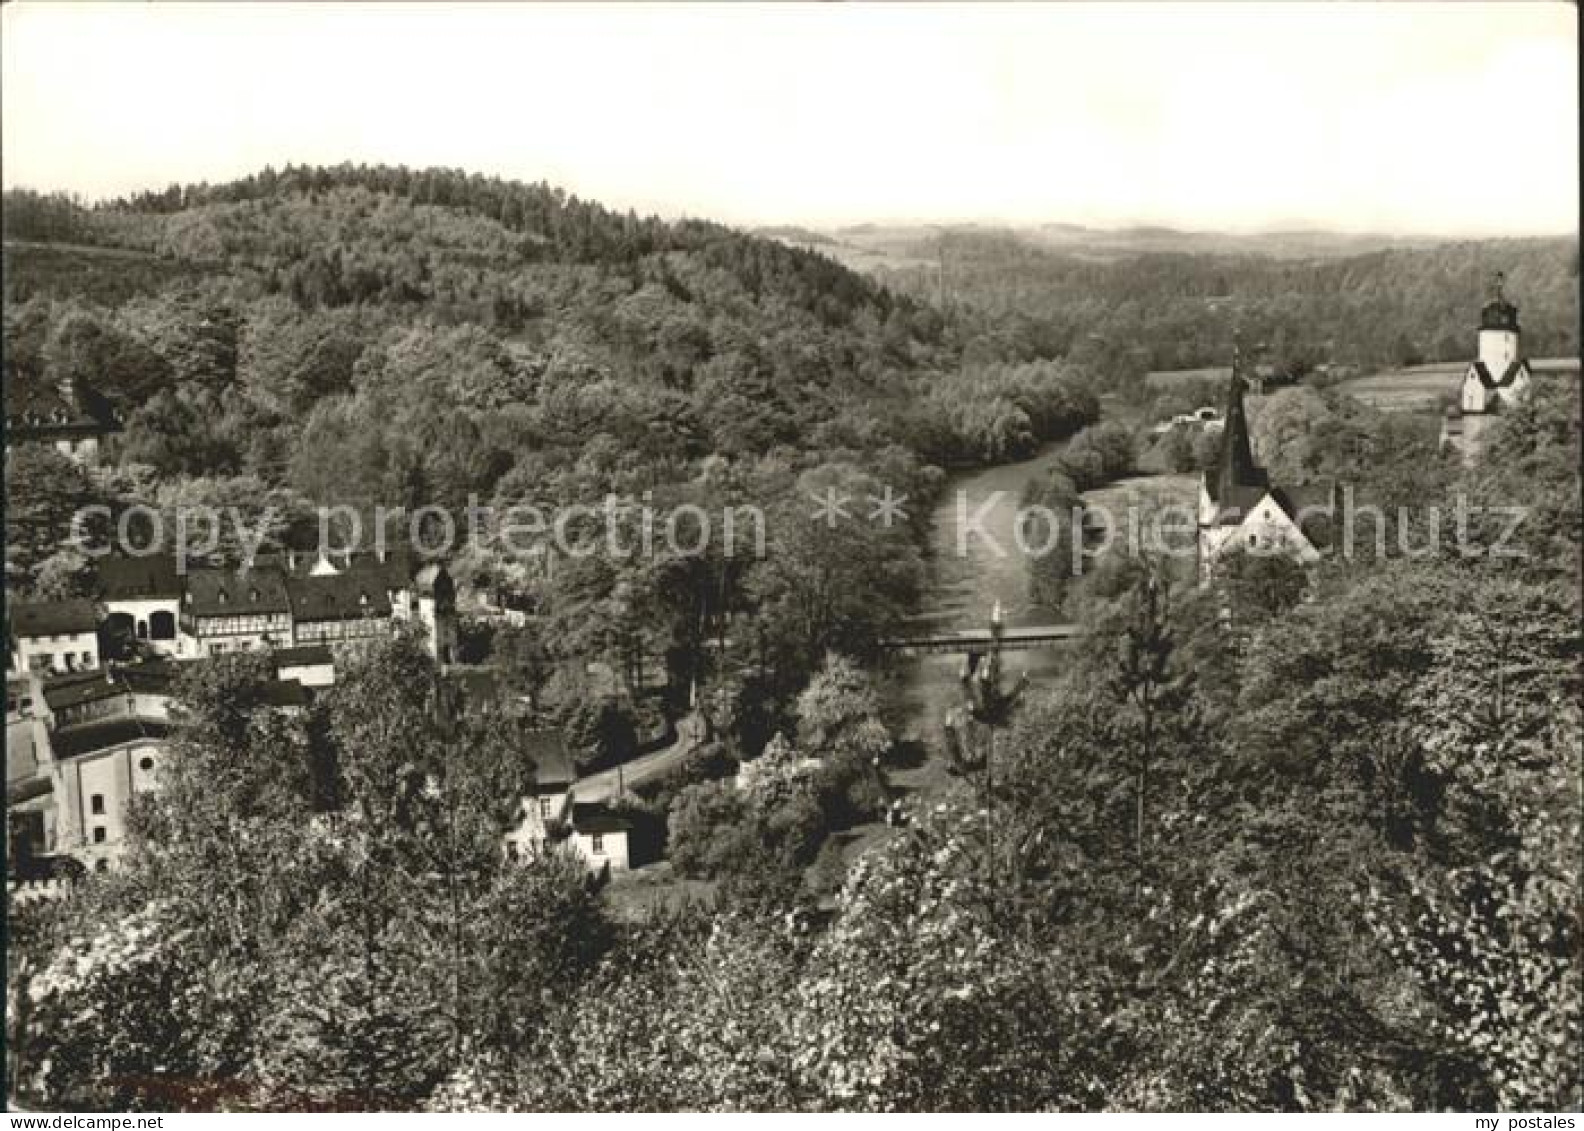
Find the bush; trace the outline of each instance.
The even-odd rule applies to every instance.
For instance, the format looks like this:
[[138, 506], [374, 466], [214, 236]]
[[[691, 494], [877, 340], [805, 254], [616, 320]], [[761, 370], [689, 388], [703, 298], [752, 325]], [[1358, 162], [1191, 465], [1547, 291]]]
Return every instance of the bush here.
[[636, 788], [635, 792], [659, 811], [669, 811], [678, 796], [689, 787], [731, 778], [736, 774], [739, 764], [723, 743], [710, 742], [696, 748], [673, 769], [662, 777]]
[[571, 703], [562, 709], [560, 721], [566, 731], [569, 745], [579, 770], [615, 765], [632, 757], [638, 746], [636, 717], [630, 707], [614, 699], [606, 698], [593, 701], [584, 700]]
[[828, 839], [820, 850], [807, 875], [807, 884], [818, 895], [831, 895], [839, 892], [845, 882], [847, 869], [843, 847], [838, 839]]
[[678, 795], [670, 810], [668, 821], [668, 843], [672, 862], [677, 874], [694, 878], [714, 878], [731, 871], [737, 862], [754, 855], [755, 839], [750, 805], [731, 782], [707, 782], [687, 787]]
[[870, 757], [856, 752], [842, 752], [829, 756], [816, 773], [813, 782], [825, 823], [830, 828], [845, 828], [877, 817], [883, 812], [888, 800], [880, 770]]
[[1057, 458], [1056, 465], [1082, 492], [1102, 486], [1131, 472], [1135, 464], [1134, 440], [1127, 429], [1113, 421], [1083, 428]]

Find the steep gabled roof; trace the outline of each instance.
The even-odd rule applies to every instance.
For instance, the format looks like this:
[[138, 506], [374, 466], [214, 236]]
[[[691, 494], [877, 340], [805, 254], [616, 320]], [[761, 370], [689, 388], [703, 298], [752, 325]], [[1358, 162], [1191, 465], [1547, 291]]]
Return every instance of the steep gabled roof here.
[[100, 559], [94, 566], [98, 596], [103, 600], [175, 599], [181, 596], [182, 580], [173, 554], [158, 554], [145, 557], [113, 556]]
[[234, 570], [207, 568], [192, 571], [187, 576], [183, 610], [197, 617], [222, 617], [290, 613], [290, 605], [283, 576], [277, 570], [257, 566], [251, 570]]
[[10, 633], [13, 638], [80, 634], [96, 632], [100, 623], [99, 610], [93, 602], [81, 599], [58, 601], [9, 603], [6, 614]]
[[7, 429], [21, 439], [37, 437], [77, 435], [102, 435], [118, 430], [120, 425], [108, 400], [86, 384], [74, 383], [68, 386], [57, 386], [37, 377], [17, 375], [15, 370], [8, 368], [5, 413]]
[[389, 617], [391, 613], [389, 595], [381, 577], [368, 571], [354, 570], [345, 573], [291, 578], [284, 583], [293, 615], [297, 621], [339, 621]]
[[1272, 497], [1315, 549], [1323, 549], [1330, 545], [1333, 535], [1333, 523], [1336, 494], [1334, 485], [1330, 483], [1315, 483], [1297, 487], [1275, 488], [1271, 491]]
[[1483, 361], [1474, 361], [1471, 365], [1471, 370], [1485, 388], [1492, 390], [1511, 386], [1521, 374], [1528, 375], [1528, 360], [1519, 358], [1510, 363], [1499, 378], [1493, 376]]

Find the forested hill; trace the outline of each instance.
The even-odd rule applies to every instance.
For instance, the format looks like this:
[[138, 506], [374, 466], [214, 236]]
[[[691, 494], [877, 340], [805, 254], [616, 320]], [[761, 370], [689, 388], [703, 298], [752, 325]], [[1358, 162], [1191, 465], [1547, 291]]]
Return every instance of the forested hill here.
[[1018, 320], [1020, 336], [1043, 351], [1067, 355], [1122, 384], [1142, 371], [1224, 364], [1234, 326], [1242, 330], [1246, 342], [1265, 342], [1276, 363], [1302, 367], [1327, 362], [1388, 366], [1464, 358], [1493, 272], [1506, 273], [1509, 293], [1521, 306], [1528, 351], [1534, 356], [1572, 356], [1578, 353], [1578, 244], [1572, 239], [1527, 238], [1434, 243], [1418, 240], [1350, 252], [1347, 240], [1279, 236], [1232, 239], [1132, 238], [1074, 229], [1055, 240], [1049, 231], [961, 227], [942, 231], [919, 228], [858, 228], [811, 240], [806, 232], [778, 232], [791, 243], [813, 246], [874, 276], [894, 290], [934, 302], [944, 290], [948, 303]]
[[[179, 320], [183, 304], [222, 312], [209, 320], [235, 341], [193, 372], [167, 372], [115, 358], [116, 392], [135, 404], [185, 382], [218, 392], [235, 383], [300, 429], [321, 399], [361, 388], [352, 366], [398, 344], [414, 369], [470, 376], [459, 401], [474, 408], [527, 399], [525, 392], [579, 394], [604, 384], [611, 416], [643, 434], [664, 420], [665, 444], [679, 453], [758, 451], [795, 441], [842, 403], [862, 397], [905, 394], [907, 378], [932, 365], [952, 365], [953, 351], [939, 316], [823, 258], [702, 221], [670, 223], [620, 214], [549, 188], [436, 170], [345, 167], [268, 172], [226, 185], [168, 190], [84, 212], [53, 198], [7, 197], [8, 299], [13, 305], [36, 294], [68, 302], [88, 292], [67, 270], [29, 271], [38, 258], [18, 241], [72, 242], [149, 252], [165, 263], [189, 265], [192, 277], [152, 294], [114, 295], [105, 330], [148, 339], [150, 304]], [[20, 362], [43, 356], [38, 310], [11, 343]], [[390, 337], [391, 327], [427, 323], [423, 341]], [[234, 422], [256, 436], [260, 419]]]

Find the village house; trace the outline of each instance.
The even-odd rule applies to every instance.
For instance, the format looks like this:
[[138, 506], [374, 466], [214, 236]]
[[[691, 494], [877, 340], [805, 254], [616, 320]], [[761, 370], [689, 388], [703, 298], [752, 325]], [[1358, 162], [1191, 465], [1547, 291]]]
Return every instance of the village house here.
[[106, 870], [124, 848], [128, 808], [134, 795], [155, 789], [169, 731], [169, 669], [130, 676], [109, 669], [103, 677], [53, 682], [43, 690], [50, 717], [47, 745], [54, 817], [53, 852], [72, 855], [94, 870]]
[[295, 682], [306, 688], [315, 689], [331, 686], [335, 681], [334, 654], [328, 645], [314, 644], [277, 649], [272, 652], [277, 678], [283, 681]]
[[505, 851], [511, 859], [529, 859], [565, 841], [591, 871], [625, 871], [630, 867], [629, 840], [630, 824], [601, 804], [576, 802], [576, 773], [561, 729], [546, 729], [528, 733], [524, 753], [533, 761], [535, 769], [532, 791], [523, 799], [522, 820], [505, 838]]
[[600, 803], [574, 803], [571, 821], [573, 847], [591, 871], [626, 872], [630, 866], [629, 841], [631, 823]]
[[12, 443], [35, 443], [48, 445], [63, 455], [85, 465], [97, 464], [103, 442], [121, 427], [110, 404], [101, 394], [86, 385], [69, 380], [53, 385], [39, 378], [19, 373], [7, 366], [6, 427], [8, 452]]
[[235, 570], [207, 568], [190, 571], [185, 578], [179, 625], [182, 633], [190, 639], [193, 656], [211, 656], [226, 652], [293, 643], [291, 608], [284, 577], [277, 571], [266, 568]]
[[100, 664], [99, 631], [102, 619], [100, 609], [91, 601], [76, 599], [50, 602], [8, 602], [9, 671], [18, 674], [39, 671], [64, 673], [97, 669]]
[[179, 631], [183, 583], [174, 557], [168, 553], [140, 557], [106, 557], [97, 562], [95, 572], [97, 598], [106, 611], [106, 633], [110, 640], [133, 651], [146, 651], [169, 657], [186, 656], [185, 642]]
[[392, 602], [384, 578], [374, 571], [349, 570], [341, 572], [287, 578], [285, 585], [290, 608], [292, 640], [297, 644], [341, 644], [384, 638], [390, 635], [392, 620]]
[[[167, 758], [171, 727], [171, 690], [180, 666], [167, 660], [106, 666], [103, 671], [32, 677], [37, 703], [7, 724], [7, 765], [8, 833], [12, 849], [28, 856], [68, 856], [99, 872], [110, 868], [124, 850], [129, 807], [135, 797], [159, 787], [159, 769]], [[276, 680], [265, 687], [261, 708], [299, 714], [309, 704], [309, 692], [296, 680]]]

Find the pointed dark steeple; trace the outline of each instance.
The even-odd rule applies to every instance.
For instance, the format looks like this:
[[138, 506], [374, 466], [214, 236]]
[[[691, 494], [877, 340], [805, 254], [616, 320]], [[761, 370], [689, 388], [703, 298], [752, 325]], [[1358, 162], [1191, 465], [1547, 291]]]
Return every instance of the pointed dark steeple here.
[[1241, 374], [1240, 349], [1235, 338], [1232, 372], [1230, 377], [1221, 448], [1215, 476], [1208, 481], [1212, 498], [1225, 502], [1231, 501], [1237, 494], [1237, 488], [1265, 488], [1268, 482], [1266, 474], [1255, 462], [1249, 437], [1244, 400], [1245, 385]]

